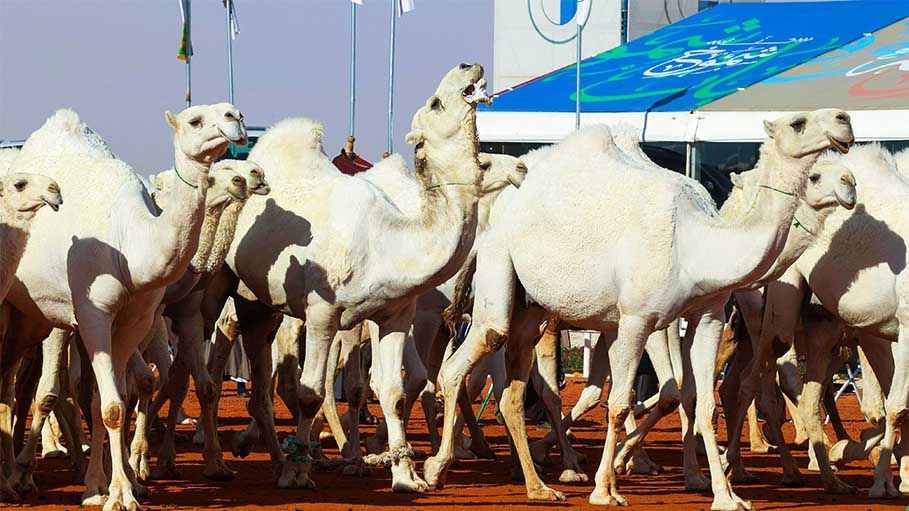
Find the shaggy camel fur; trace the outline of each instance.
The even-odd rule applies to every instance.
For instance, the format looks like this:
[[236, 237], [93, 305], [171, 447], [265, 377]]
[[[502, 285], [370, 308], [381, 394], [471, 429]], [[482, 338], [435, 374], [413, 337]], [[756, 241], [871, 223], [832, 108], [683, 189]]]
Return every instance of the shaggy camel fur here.
[[[617, 149], [606, 126], [588, 127], [569, 137], [537, 162], [541, 172], [531, 170], [520, 191], [506, 204], [500, 220], [479, 242], [474, 323], [466, 342], [442, 367], [439, 379], [448, 404], [454, 403], [466, 373], [483, 356], [507, 343], [508, 370], [511, 379], [503, 397], [503, 412], [523, 469], [530, 499], [561, 499], [565, 496], [545, 486], [534, 470], [523, 425], [523, 392], [533, 358], [533, 333], [546, 311], [578, 327], [603, 331], [618, 327], [619, 335], [609, 352], [613, 367], [622, 367], [624, 374], [613, 374], [606, 445], [590, 501], [594, 504], [625, 504], [617, 489], [613, 465], [618, 430], [631, 409], [630, 394], [635, 371], [648, 336], [684, 315], [693, 327], [686, 337], [682, 399], [689, 416], [695, 416], [704, 439], [712, 474], [710, 481], [691, 465], [686, 465], [687, 486], [714, 490], [713, 509], [739, 509], [750, 506], [736, 496], [725, 479], [711, 422], [714, 409], [713, 374], [717, 348], [725, 321], [723, 308], [731, 292], [765, 276], [783, 250], [804, 185], [818, 154], [832, 146], [845, 150], [854, 138], [847, 113], [831, 109], [790, 115], [764, 125], [770, 140], [762, 145], [760, 159], [762, 181], [752, 210], [738, 223], [724, 221], [696, 183], [671, 172], [636, 163]], [[455, 411], [447, 404], [442, 445], [438, 455], [426, 461], [424, 474], [431, 485], [441, 485], [451, 457]], [[685, 432], [686, 458], [694, 457], [694, 424], [688, 423]], [[605, 217], [628, 219], [603, 225], [600, 219]], [[600, 278], [591, 278], [590, 269], [598, 267]]]
[[[894, 446], [897, 428], [906, 427], [903, 419], [907, 407], [909, 346], [905, 310], [909, 306], [903, 269], [908, 261], [904, 247], [909, 228], [899, 208], [894, 207], [909, 198], [909, 181], [899, 173], [895, 159], [876, 143], [857, 148], [850, 155], [839, 157], [832, 155], [825, 158], [851, 167], [861, 184], [858, 207], [852, 212], [837, 212], [828, 219], [816, 242], [799, 258], [768, 296], [761, 337], [755, 352], [755, 360], [739, 391], [740, 402], [748, 402], [758, 384], [768, 378], [761, 370], [761, 361], [771, 356], [773, 343], [781, 341], [792, 345], [802, 300], [809, 289], [824, 308], [853, 330], [886, 394], [886, 424], [873, 485], [869, 494], [874, 498], [898, 496], [889, 465]], [[799, 411], [808, 426], [811, 445], [818, 460], [825, 489], [830, 492], [850, 492], [854, 489], [838, 479], [829, 466], [818, 411], [829, 360], [822, 349], [813, 354], [808, 350], [809, 378], [799, 399]], [[901, 491], [909, 492], [909, 453], [904, 452], [901, 461]], [[731, 462], [736, 459], [737, 443], [734, 438], [730, 445]], [[736, 424], [740, 423], [741, 405], [733, 418]], [[836, 334], [826, 337], [838, 341]]]
[[[136, 173], [112, 154], [106, 144], [69, 110], [60, 110], [29, 138], [13, 165], [34, 169], [53, 177], [74, 196], [61, 207], [65, 212], [54, 220], [37, 217], [32, 228], [32, 240], [24, 255], [6, 303], [10, 326], [4, 339], [6, 353], [13, 352], [12, 359], [3, 359], [3, 399], [8, 415], [12, 397], [11, 377], [24, 350], [46, 338], [52, 328], [78, 329], [91, 359], [101, 396], [93, 401], [92, 457], [88, 467], [83, 503], [134, 510], [139, 507], [134, 494], [145, 494], [128, 465], [123, 430], [128, 422], [122, 398], [128, 362], [150, 327], [166, 287], [180, 278], [196, 251], [203, 219], [209, 165], [226, 150], [228, 143], [245, 143], [246, 133], [240, 112], [230, 104], [192, 106], [176, 116], [167, 112], [165, 117], [174, 130], [175, 167], [185, 184], [173, 188], [168, 209], [160, 213]], [[100, 454], [106, 435], [110, 435], [112, 473], [109, 485]], [[2, 427], [10, 427], [8, 418]]]
[[[476, 103], [487, 100], [482, 66], [463, 64], [451, 70], [416, 115], [406, 141], [415, 144], [415, 174], [409, 171], [400, 156], [391, 156], [357, 177], [340, 174], [321, 149], [322, 126], [305, 118], [287, 119], [270, 128], [253, 149], [249, 157], [267, 169], [276, 191], [267, 199], [252, 198], [241, 214], [236, 237], [227, 258], [226, 284], [210, 295], [213, 304], [223, 304], [227, 295], [236, 290], [235, 303], [244, 345], [252, 366], [253, 386], [249, 410], [265, 433], [265, 440], [276, 469], [278, 487], [313, 487], [306, 458], [312, 422], [324, 400], [327, 358], [331, 342], [338, 330], [352, 328], [367, 318], [379, 322], [380, 337], [375, 338], [373, 377], [389, 428], [390, 450], [394, 453], [392, 488], [399, 491], [424, 491], [427, 485], [417, 474], [410, 458], [400, 413], [404, 392], [400, 370], [409, 327], [412, 322], [414, 297], [450, 278], [457, 271], [472, 244], [475, 231], [477, 194], [481, 173], [477, 160]], [[287, 460], [274, 432], [273, 406], [267, 389], [271, 372], [271, 340], [282, 319], [282, 313], [306, 320], [305, 358], [299, 386], [300, 417], [296, 439], [302, 452]], [[381, 173], [408, 183], [406, 197], [392, 197], [369, 177]]]

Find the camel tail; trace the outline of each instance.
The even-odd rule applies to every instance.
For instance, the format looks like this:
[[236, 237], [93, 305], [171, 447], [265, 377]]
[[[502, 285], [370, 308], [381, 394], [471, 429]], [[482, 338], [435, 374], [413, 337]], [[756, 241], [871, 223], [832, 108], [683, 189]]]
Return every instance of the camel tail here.
[[455, 332], [457, 324], [465, 314], [469, 312], [472, 303], [471, 290], [473, 278], [476, 271], [476, 253], [469, 256], [461, 270], [458, 272], [454, 293], [451, 304], [443, 310], [442, 315], [443, 320], [451, 332]]

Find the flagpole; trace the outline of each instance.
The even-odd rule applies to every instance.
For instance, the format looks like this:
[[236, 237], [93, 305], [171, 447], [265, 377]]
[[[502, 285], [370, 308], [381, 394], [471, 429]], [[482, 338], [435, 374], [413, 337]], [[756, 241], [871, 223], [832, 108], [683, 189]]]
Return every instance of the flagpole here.
[[349, 118], [349, 136], [354, 137], [355, 131], [356, 77], [356, 26], [357, 4], [351, 1], [351, 38], [350, 61], [350, 95]]
[[226, 0], [226, 17], [227, 39], [228, 89], [229, 87], [229, 102], [233, 105], [235, 101], [234, 94], [233, 56], [232, 45], [233, 34], [232, 25], [232, 18], [233, 0]]
[[387, 118], [387, 147], [386, 154], [389, 155], [393, 152], [393, 110], [394, 88], [394, 68], [395, 46], [396, 16], [396, 4], [398, 0], [391, 0], [391, 19], [389, 67], [388, 107]]
[[580, 21], [577, 23], [576, 34], [576, 101], [575, 124], [576, 131], [580, 129], [581, 99], [581, 71], [582, 51], [581, 47], [582, 31], [582, 25]]
[[192, 54], [191, 31], [191, 0], [186, 0], [186, 9], [187, 41], [186, 64], [186, 77], [185, 75], [186, 85], [185, 96], [186, 108], [190, 107], [192, 103], [191, 92], [191, 62]]

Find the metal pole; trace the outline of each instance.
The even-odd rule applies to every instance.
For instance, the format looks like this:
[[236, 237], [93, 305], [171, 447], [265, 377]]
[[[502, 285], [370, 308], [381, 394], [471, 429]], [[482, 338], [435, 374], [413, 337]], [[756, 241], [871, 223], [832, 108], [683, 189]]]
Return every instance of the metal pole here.
[[349, 135], [354, 137], [355, 131], [356, 75], [356, 22], [357, 4], [351, 1], [351, 41], [350, 74], [350, 97], [349, 120]]
[[232, 27], [232, 12], [233, 4], [232, 0], [226, 0], [226, 16], [227, 38], [228, 75], [229, 101], [232, 105], [235, 102], [234, 93], [233, 58], [232, 45], [233, 34]]
[[386, 153], [390, 155], [393, 150], [393, 110], [394, 88], [394, 67], [395, 45], [396, 17], [396, 4], [398, 0], [391, 0], [391, 19], [389, 69], [388, 102], [387, 123], [387, 148]]
[[192, 49], [191, 26], [191, 0], [187, 0], [186, 5], [186, 9], [187, 41], [186, 64], [186, 85], [185, 96], [186, 108], [190, 107], [192, 103], [191, 92], [191, 67]]
[[629, 4], [628, 0], [622, 0], [621, 9], [621, 43], [624, 44], [628, 42], [629, 18]]
[[581, 97], [581, 82], [582, 40], [582, 27], [581, 22], [577, 23], [576, 42], [576, 101], [575, 124], [576, 131], [580, 129]]

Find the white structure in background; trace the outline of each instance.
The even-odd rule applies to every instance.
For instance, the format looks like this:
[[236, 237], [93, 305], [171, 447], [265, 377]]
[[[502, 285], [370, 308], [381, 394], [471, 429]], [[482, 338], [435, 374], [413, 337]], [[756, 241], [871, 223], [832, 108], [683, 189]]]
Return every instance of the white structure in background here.
[[[494, 43], [493, 90], [499, 91], [524, 82], [553, 70], [574, 63], [576, 58], [575, 40], [577, 28], [577, 0], [496, 0], [494, 4]], [[583, 59], [595, 55], [621, 44], [621, 0], [593, 0], [584, 28], [583, 45]]]

